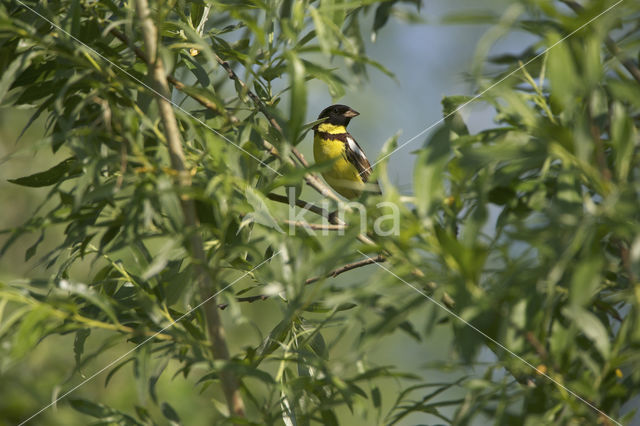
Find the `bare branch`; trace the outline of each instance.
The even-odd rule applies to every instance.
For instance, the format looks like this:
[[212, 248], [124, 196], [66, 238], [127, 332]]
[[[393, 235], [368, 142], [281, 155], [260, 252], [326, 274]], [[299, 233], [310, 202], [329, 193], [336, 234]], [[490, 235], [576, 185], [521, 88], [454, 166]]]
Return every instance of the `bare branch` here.
[[[382, 255], [377, 255], [376, 257], [368, 258], [355, 262], [345, 265], [332, 271], [325, 275], [325, 277], [333, 278], [345, 272], [365, 266], [370, 264], [377, 263], [385, 262], [386, 258]], [[314, 277], [306, 280], [305, 283], [307, 285], [311, 284], [321, 279], [323, 277]]]
[[[342, 266], [342, 267], [335, 269], [324, 275], [310, 278], [305, 281], [305, 285], [313, 284], [323, 278], [333, 278], [345, 272], [375, 263], [386, 261], [385, 256], [379, 255], [373, 258], [368, 258]], [[271, 296], [262, 294], [260, 295], [241, 297], [237, 297], [235, 301], [242, 302], [253, 303], [254, 301], [266, 300]], [[229, 304], [219, 304], [218, 308], [222, 310], [226, 309]]]

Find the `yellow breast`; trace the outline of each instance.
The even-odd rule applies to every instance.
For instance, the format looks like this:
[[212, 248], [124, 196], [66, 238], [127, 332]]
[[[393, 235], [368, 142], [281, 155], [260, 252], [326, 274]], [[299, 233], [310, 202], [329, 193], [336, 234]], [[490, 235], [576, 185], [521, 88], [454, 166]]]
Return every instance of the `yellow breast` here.
[[[341, 141], [337, 139], [323, 139], [316, 132], [314, 135], [314, 158], [316, 163], [328, 162], [334, 160], [331, 168], [322, 173], [325, 180], [336, 192], [348, 199], [355, 199], [360, 195], [364, 186], [362, 179], [355, 166], [348, 161], [345, 154], [345, 144]], [[344, 126], [337, 126], [322, 124], [318, 127], [318, 131], [334, 134], [346, 133]]]

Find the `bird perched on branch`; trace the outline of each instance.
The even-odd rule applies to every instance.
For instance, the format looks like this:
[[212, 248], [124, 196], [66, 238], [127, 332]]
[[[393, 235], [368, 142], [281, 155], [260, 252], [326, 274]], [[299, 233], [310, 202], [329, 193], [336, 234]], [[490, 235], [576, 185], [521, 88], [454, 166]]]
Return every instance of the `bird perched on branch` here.
[[356, 117], [360, 113], [345, 105], [336, 104], [326, 108], [320, 113], [318, 120], [325, 119], [323, 122], [314, 126], [314, 158], [317, 163], [325, 162], [333, 160], [332, 168], [322, 173], [325, 180], [336, 192], [348, 199], [354, 199], [359, 197], [364, 190], [380, 194], [380, 188], [377, 181], [369, 183], [368, 181], [372, 171], [371, 165], [362, 149], [351, 135], [346, 128], [352, 118]]

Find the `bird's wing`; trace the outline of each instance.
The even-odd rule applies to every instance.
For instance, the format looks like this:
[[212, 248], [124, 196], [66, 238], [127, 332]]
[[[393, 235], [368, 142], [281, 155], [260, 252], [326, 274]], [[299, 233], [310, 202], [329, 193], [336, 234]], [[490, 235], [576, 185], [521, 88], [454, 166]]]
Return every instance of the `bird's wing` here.
[[[363, 182], [367, 183], [372, 172], [372, 168], [363, 150], [348, 132], [345, 139], [345, 154], [349, 162], [355, 166]], [[380, 192], [378, 181], [372, 183], [378, 185], [378, 190], [374, 192]]]
[[355, 166], [363, 182], [367, 182], [372, 170], [368, 160], [362, 149], [351, 135], [347, 133], [344, 141], [345, 143], [345, 154], [348, 161]]

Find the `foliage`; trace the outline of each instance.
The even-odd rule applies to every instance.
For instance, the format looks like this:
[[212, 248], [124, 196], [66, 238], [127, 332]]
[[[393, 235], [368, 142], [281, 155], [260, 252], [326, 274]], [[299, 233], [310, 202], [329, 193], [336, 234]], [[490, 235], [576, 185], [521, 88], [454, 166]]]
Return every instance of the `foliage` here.
[[[574, 11], [564, 2], [528, 1], [513, 5], [502, 17], [450, 17], [451, 21], [490, 19], [502, 32], [525, 31], [536, 39], [522, 54], [488, 58], [493, 32], [479, 44], [477, 66], [479, 100], [495, 109], [495, 127], [471, 134], [458, 110], [472, 98], [454, 95], [443, 100], [444, 121], [416, 154], [414, 196], [403, 199], [388, 181], [386, 156], [398, 145], [394, 138], [387, 143], [375, 170], [385, 189], [383, 199], [399, 207], [399, 235], [370, 235], [377, 247], [358, 240], [358, 213], [347, 214], [345, 235], [281, 232], [289, 210], [269, 196], [301, 185], [306, 171], [287, 160], [311, 128], [305, 124], [308, 80], [321, 80], [338, 100], [348, 82], [366, 78], [367, 66], [389, 72], [365, 54], [361, 20], [373, 15], [372, 34], [378, 34], [391, 15], [410, 16], [407, 7], [396, 2], [282, 1], [265, 2], [179, 1], [152, 3], [152, 18], [159, 31], [159, 55], [166, 68], [192, 183], [181, 186], [172, 167], [165, 129], [144, 61], [143, 29], [130, 2], [64, 0], [45, 2], [7, 2], [0, 4], [0, 99], [3, 106], [33, 108], [33, 121], [46, 116], [46, 148], [66, 158], [50, 169], [11, 180], [16, 186], [49, 188], [48, 200], [21, 227], [8, 231], [3, 253], [25, 234], [40, 235], [25, 257], [41, 256], [52, 275], [0, 285], [0, 333], [3, 357], [19, 360], [52, 335], [74, 334], [72, 378], [85, 377], [84, 368], [100, 351], [128, 341], [127, 353], [107, 370], [106, 383], [128, 369], [150, 400], [136, 405], [135, 414], [72, 394], [64, 401], [80, 413], [116, 424], [180, 423], [181, 413], [155, 389], [171, 363], [212, 401], [216, 420], [246, 421], [230, 415], [219, 391], [222, 374], [237, 376], [248, 419], [251, 423], [336, 424], [351, 416], [378, 423], [396, 423], [418, 414], [460, 425], [489, 418], [498, 423], [605, 423], [629, 419], [634, 413], [622, 407], [638, 394], [640, 236], [638, 211], [640, 183], [638, 136], [640, 84], [630, 73], [637, 64], [640, 6], [627, 1], [589, 23], [614, 3], [596, 0]], [[427, 351], [441, 328], [453, 330], [452, 362], [409, 372], [400, 365], [376, 365], [367, 355], [401, 336]], [[355, 278], [344, 286], [329, 278], [304, 282], [381, 251], [386, 257], [371, 279]], [[221, 312], [232, 356], [228, 359], [213, 358], [205, 313], [215, 303], [227, 305]], [[204, 239], [206, 270], [218, 287], [206, 290], [217, 298], [203, 307], [196, 280], [201, 266], [190, 242], [194, 235]], [[49, 253], [38, 253], [38, 245], [54, 229], [64, 229], [64, 239]], [[364, 197], [369, 231], [380, 217], [376, 197]], [[279, 309], [272, 325], [260, 318], [260, 303]], [[195, 200], [199, 223], [189, 224], [183, 200]], [[433, 370], [458, 372], [450, 380], [433, 380]], [[268, 301], [242, 302], [246, 294], [271, 296]], [[75, 272], [80, 265], [92, 266], [87, 280]], [[16, 422], [33, 413], [22, 412], [7, 420]], [[315, 196], [305, 188], [302, 199]]]

